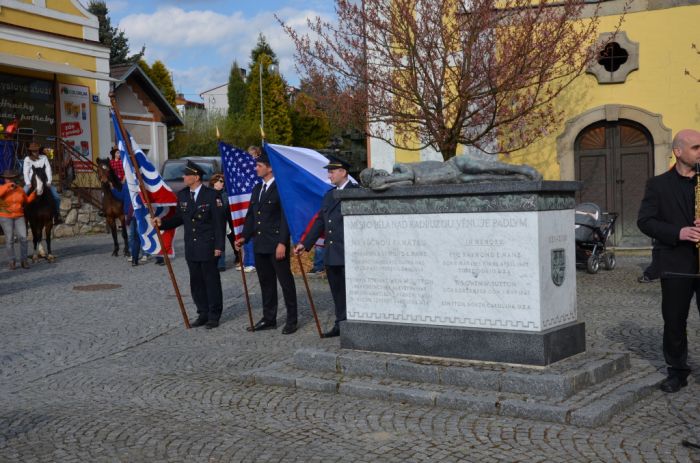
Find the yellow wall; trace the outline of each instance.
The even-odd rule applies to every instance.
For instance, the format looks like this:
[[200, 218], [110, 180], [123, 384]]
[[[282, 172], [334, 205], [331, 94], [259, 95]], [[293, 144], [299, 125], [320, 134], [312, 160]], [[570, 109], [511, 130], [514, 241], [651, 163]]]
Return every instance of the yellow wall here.
[[[34, 45], [0, 39], [0, 50], [11, 51], [12, 55], [35, 59], [41, 59], [57, 63], [66, 63], [71, 66], [90, 71], [96, 71], [96, 59], [93, 57], [55, 49], [51, 48], [41, 47]], [[42, 56], [37, 56], [38, 52]]]
[[[69, 0], [46, 0], [46, 8], [57, 11], [82, 17], [87, 17]], [[90, 2], [85, 2], [86, 5]]]
[[[559, 106], [567, 111], [563, 122], [581, 114], [590, 109], [608, 104], [616, 104], [632, 106], [662, 115], [663, 124], [671, 129], [674, 133], [683, 128], [700, 128], [700, 84], [683, 73], [687, 67], [695, 76], [700, 76], [700, 56], [691, 48], [691, 44], [700, 42], [697, 23], [700, 18], [700, 6], [686, 6], [667, 9], [628, 14], [621, 28], [625, 32], [630, 41], [639, 43], [639, 69], [628, 74], [626, 81], [620, 84], [598, 84], [595, 76], [587, 74], [576, 80], [558, 100]], [[563, 123], [554, 133], [527, 149], [511, 154], [507, 161], [517, 163], [527, 163], [539, 169], [547, 179], [560, 179], [559, 167], [556, 150], [556, 138], [564, 131]], [[617, 16], [601, 18], [600, 33], [612, 31], [617, 21]]]
[[[63, 63], [67, 62], [74, 67], [94, 71], [96, 68], [96, 62], [95, 58], [87, 56], [15, 42], [0, 40], [0, 50], [12, 50], [14, 55], [37, 59], [37, 52], [42, 53], [43, 59], [54, 62]], [[55, 76], [51, 73], [47, 73], [8, 67], [0, 65], [0, 72], [16, 75], [41, 78], [42, 79], [52, 81]], [[97, 93], [96, 81], [91, 79], [64, 75], [59, 75], [57, 79], [59, 83], [87, 86], [91, 94]], [[99, 143], [97, 113], [96, 108], [93, 104], [91, 107], [91, 141], [93, 149], [93, 158], [98, 156]]]
[[0, 21], [9, 24], [37, 30], [45, 31], [76, 38], [83, 39], [83, 26], [78, 24], [74, 24], [55, 19], [37, 15], [27, 12], [15, 10], [3, 6], [0, 10]]

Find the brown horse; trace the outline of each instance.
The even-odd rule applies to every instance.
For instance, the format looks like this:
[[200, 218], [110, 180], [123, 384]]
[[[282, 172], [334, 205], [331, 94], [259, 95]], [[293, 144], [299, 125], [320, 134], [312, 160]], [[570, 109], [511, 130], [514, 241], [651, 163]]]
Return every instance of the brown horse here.
[[51, 233], [56, 206], [49, 187], [47, 184], [47, 176], [44, 167], [32, 167], [31, 187], [30, 191], [36, 191], [37, 198], [25, 207], [25, 217], [29, 224], [32, 232], [34, 251], [32, 259], [35, 263], [38, 259], [42, 251], [37, 252], [37, 247], [41, 248], [42, 234], [45, 235], [47, 250], [46, 260], [51, 263], [56, 257], [52, 255], [51, 248]]
[[112, 195], [111, 189], [113, 188], [119, 191], [123, 188], [121, 183], [111, 167], [108, 159], [97, 158], [98, 176], [101, 183], [101, 188], [103, 193], [102, 204], [102, 210], [114, 241], [114, 248], [112, 256], [119, 256], [119, 244], [117, 236], [117, 231], [116, 220], [120, 222], [122, 229], [122, 235], [124, 242], [124, 256], [130, 257], [125, 218], [123, 210], [123, 203]]

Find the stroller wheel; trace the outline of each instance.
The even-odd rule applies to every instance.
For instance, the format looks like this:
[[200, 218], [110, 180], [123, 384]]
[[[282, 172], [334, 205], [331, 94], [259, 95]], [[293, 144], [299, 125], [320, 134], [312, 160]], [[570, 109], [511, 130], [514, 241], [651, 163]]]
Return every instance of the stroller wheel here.
[[596, 274], [599, 270], [600, 266], [600, 262], [599, 257], [595, 255], [591, 255], [587, 260], [586, 265], [586, 269], [588, 273], [592, 274]]
[[616, 258], [614, 253], [606, 253], [603, 260], [603, 265], [606, 270], [612, 270], [615, 268], [616, 264]]

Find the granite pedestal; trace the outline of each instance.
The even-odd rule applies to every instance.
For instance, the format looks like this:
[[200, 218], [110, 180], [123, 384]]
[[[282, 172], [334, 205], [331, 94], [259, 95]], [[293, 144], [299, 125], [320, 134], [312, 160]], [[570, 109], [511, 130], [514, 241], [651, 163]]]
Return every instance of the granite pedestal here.
[[585, 350], [585, 325], [577, 320], [576, 299], [574, 222], [574, 193], [580, 185], [576, 182], [553, 182], [541, 181], [406, 187], [380, 192], [359, 189], [339, 191], [344, 222], [348, 320], [341, 325], [341, 347], [360, 350], [538, 365], [547, 365]]

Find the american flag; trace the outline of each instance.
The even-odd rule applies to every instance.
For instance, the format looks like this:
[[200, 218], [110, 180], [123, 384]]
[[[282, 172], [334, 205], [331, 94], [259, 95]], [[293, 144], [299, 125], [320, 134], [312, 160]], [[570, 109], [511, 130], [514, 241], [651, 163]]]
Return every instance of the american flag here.
[[223, 142], [219, 142], [219, 150], [221, 154], [222, 163], [225, 182], [233, 224], [235, 238], [238, 239], [241, 235], [243, 228], [250, 201], [251, 193], [255, 185], [261, 181], [255, 172], [256, 161], [250, 154], [243, 150], [227, 144]]

